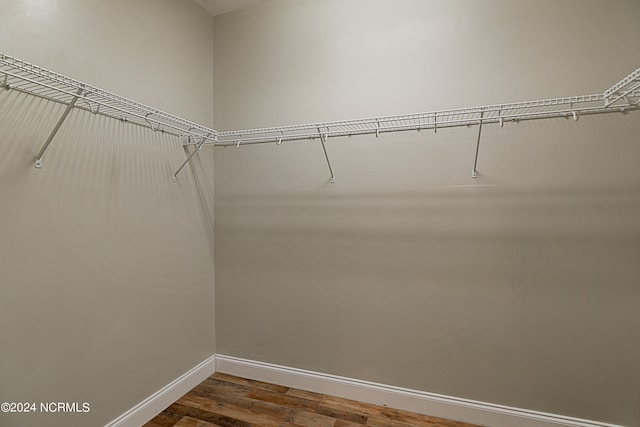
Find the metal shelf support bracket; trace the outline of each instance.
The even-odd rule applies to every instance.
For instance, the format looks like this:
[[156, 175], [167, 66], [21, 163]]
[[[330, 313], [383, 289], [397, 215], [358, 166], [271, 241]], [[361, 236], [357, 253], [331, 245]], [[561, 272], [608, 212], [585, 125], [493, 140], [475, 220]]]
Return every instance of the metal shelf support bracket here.
[[57, 133], [71, 111], [74, 107], [77, 101], [79, 96], [81, 96], [84, 89], [82, 86], [77, 91], [75, 96], [72, 99], [67, 106], [65, 110], [52, 131], [47, 139], [41, 149], [35, 157], [34, 166], [39, 169], [42, 168], [42, 159], [46, 151]]
[[177, 177], [178, 175], [183, 169], [201, 149], [210, 136], [210, 134], [205, 135], [202, 139], [196, 147], [196, 148], [187, 158], [173, 175], [173, 181], [177, 183]]
[[330, 161], [326, 148], [325, 144], [327, 137], [326, 135], [321, 133], [319, 129], [320, 139], [325, 157], [330, 173], [331, 177], [330, 176], [330, 181], [331, 183], [335, 183], [335, 177]]
[[477, 170], [477, 166], [480, 144], [482, 127], [483, 123], [484, 110], [480, 112], [479, 126], [477, 140], [475, 155], [474, 164], [472, 174], [472, 178], [477, 178], [478, 176]]

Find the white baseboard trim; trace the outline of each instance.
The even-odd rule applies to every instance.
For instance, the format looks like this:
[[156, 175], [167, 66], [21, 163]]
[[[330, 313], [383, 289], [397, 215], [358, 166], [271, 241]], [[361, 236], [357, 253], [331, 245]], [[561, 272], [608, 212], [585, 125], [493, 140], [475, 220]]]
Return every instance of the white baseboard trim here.
[[189, 391], [205, 380], [215, 372], [216, 360], [216, 356], [213, 355], [173, 381], [114, 420], [104, 426], [107, 427], [139, 427], [153, 418]]
[[276, 384], [390, 407], [474, 424], [496, 427], [624, 427], [616, 425], [517, 408], [409, 389], [305, 370], [221, 355], [216, 355], [216, 371], [242, 377]]

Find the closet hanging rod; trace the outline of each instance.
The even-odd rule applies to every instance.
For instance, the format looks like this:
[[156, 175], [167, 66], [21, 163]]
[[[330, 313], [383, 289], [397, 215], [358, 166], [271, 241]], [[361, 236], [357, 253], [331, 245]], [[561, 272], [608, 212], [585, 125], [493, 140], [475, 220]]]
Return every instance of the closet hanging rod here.
[[67, 105], [76, 97], [78, 105], [73, 106], [76, 108], [152, 129], [156, 131], [161, 131], [176, 136], [189, 136], [194, 138], [188, 142], [194, 145], [196, 140], [206, 139], [211, 142], [215, 141], [217, 135], [216, 131], [207, 127], [160, 110], [81, 82], [77, 80], [2, 53], [0, 53], [0, 88], [15, 90]]

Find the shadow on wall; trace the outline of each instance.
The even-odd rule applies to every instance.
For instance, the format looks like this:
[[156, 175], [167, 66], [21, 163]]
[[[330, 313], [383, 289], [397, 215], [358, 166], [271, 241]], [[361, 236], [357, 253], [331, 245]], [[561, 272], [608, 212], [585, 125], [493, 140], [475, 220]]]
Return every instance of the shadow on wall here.
[[628, 417], [637, 383], [626, 379], [639, 368], [637, 360], [640, 325], [636, 307], [639, 300], [640, 187], [633, 185], [626, 188], [572, 191], [515, 191], [499, 187], [410, 194], [381, 194], [365, 196], [232, 196], [216, 198], [216, 246], [219, 330], [219, 352], [406, 387], [537, 410], [600, 419], [614, 406]]
[[28, 179], [26, 175], [46, 176], [45, 185], [56, 191], [97, 186], [96, 191], [105, 190], [113, 197], [116, 192], [122, 200], [134, 201], [136, 191], [143, 191], [155, 197], [165, 197], [190, 187], [188, 178], [182, 178], [186, 183], [176, 186], [171, 179], [173, 173], [184, 159], [179, 139], [167, 134], [155, 133], [141, 127], [123, 124], [118, 121], [77, 109], [73, 110], [58, 132], [44, 156], [42, 170], [34, 170], [33, 159], [53, 129], [65, 108], [63, 105], [14, 91], [0, 91], [0, 119], [3, 130], [0, 146], [0, 174], [5, 184], [11, 181], [12, 187], [20, 183], [19, 176]]
[[589, 239], [601, 236], [632, 238], [627, 232], [637, 225], [637, 217], [640, 201], [640, 185], [632, 184], [626, 187], [590, 189], [544, 190], [515, 190], [504, 187], [471, 187], [414, 194], [351, 194], [347, 195], [311, 194], [228, 196], [216, 196], [217, 210], [221, 213], [217, 223], [220, 229], [252, 231], [310, 231], [347, 236], [367, 235], [372, 236], [396, 235], [405, 237], [438, 236], [453, 238], [458, 235], [467, 237], [500, 235], [525, 238], [539, 234], [551, 239], [563, 236], [569, 239]]
[[[106, 271], [121, 266], [122, 272], [131, 271], [131, 265], [146, 271], [149, 278], [155, 277], [156, 265], [164, 260], [180, 271], [179, 259], [198, 250], [203, 242], [199, 196], [191, 174], [183, 173], [176, 184], [172, 179], [173, 174], [185, 158], [180, 140], [174, 136], [153, 132], [139, 126], [123, 124], [118, 121], [77, 109], [72, 111], [44, 155], [42, 169], [34, 168], [34, 158], [53, 129], [64, 109], [64, 105], [14, 91], [1, 90], [0, 99], [0, 197], [3, 201], [0, 211], [0, 231], [15, 232], [23, 227], [48, 246], [52, 245], [85, 248]], [[61, 232], [66, 242], [54, 242], [52, 235]]]
[[[66, 106], [16, 92], [0, 90], [0, 283], [3, 291], [0, 300], [0, 341], [13, 343], [0, 351], [0, 396], [22, 401], [91, 401], [91, 412], [84, 418], [56, 418], [55, 425], [103, 425], [214, 352], [213, 336], [213, 261], [202, 225], [197, 194], [192, 175], [185, 171], [174, 184], [172, 175], [186, 157], [178, 138], [75, 109], [71, 112], [45, 154], [42, 169], [34, 169], [34, 159]], [[49, 425], [51, 420], [34, 419], [48, 414], [34, 414], [34, 418], [9, 420], [10, 425]], [[179, 349], [180, 357], [165, 344], [170, 335], [173, 349]]]
[[[214, 198], [213, 175], [213, 147], [203, 147], [197, 155], [193, 157], [190, 163], [190, 168], [194, 181], [200, 207], [200, 210], [210, 249], [213, 259], [214, 247]], [[196, 149], [192, 146], [185, 146], [184, 150], [187, 157]]]

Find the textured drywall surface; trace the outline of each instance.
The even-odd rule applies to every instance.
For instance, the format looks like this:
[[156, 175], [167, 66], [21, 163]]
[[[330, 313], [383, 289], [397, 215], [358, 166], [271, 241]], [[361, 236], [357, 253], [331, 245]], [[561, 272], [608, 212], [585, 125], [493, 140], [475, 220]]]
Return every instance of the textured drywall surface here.
[[[639, 111], [634, 113], [516, 123], [483, 127], [477, 179], [471, 178], [477, 133], [476, 127], [327, 140], [327, 149], [338, 181], [332, 185], [319, 141], [215, 149], [216, 315], [218, 353], [517, 407], [637, 427], [640, 423], [640, 232]], [[601, 1], [447, 1], [283, 0], [215, 18], [215, 120], [221, 130], [395, 114], [601, 92], [639, 66], [640, 2], [619, 0], [605, 7]]]
[[[0, 343], [0, 402], [72, 402], [89, 403], [89, 413], [0, 414], [2, 427], [43, 426], [100, 426], [109, 422], [215, 353], [214, 338], [214, 281], [211, 216], [206, 207], [212, 200], [212, 185], [202, 186], [203, 177], [212, 177], [212, 149], [203, 150], [193, 169], [185, 169], [175, 184], [171, 176], [186, 157], [180, 139], [78, 110], [72, 111], [46, 153], [42, 170], [33, 168], [34, 157], [64, 110], [64, 106], [13, 91], [0, 90]], [[0, 5], [0, 51], [206, 125], [213, 125], [213, 20], [195, 3], [169, 0], [115, 1], [52, 0], [1, 0]]]

